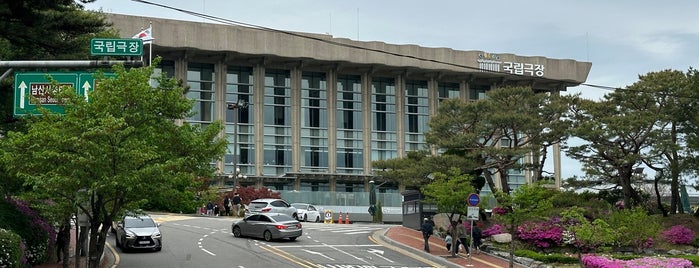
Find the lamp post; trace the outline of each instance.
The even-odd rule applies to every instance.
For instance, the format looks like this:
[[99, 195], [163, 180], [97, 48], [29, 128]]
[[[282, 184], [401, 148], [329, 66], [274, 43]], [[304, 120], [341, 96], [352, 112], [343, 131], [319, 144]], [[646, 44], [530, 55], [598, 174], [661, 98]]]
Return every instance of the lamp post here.
[[[243, 176], [240, 171], [238, 167], [238, 161], [237, 157], [238, 155], [237, 136], [238, 136], [237, 132], [238, 126], [239, 108], [247, 108], [247, 102], [239, 98], [235, 103], [228, 103], [227, 106], [228, 110], [232, 110], [234, 112], [233, 123], [233, 159], [232, 161], [235, 180], [234, 182], [234, 186], [237, 186], [237, 179]], [[231, 178], [231, 175], [228, 176]]]

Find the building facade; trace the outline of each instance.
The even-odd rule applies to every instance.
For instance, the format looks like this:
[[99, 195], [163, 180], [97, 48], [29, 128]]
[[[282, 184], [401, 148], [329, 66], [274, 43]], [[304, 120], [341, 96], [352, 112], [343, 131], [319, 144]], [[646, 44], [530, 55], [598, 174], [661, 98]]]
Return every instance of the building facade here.
[[[226, 123], [224, 136], [229, 140], [229, 148], [223, 160], [212, 164], [220, 171], [221, 185], [264, 186], [278, 191], [358, 193], [367, 192], [372, 178], [372, 161], [403, 157], [410, 151], [426, 149], [425, 135], [430, 117], [435, 114], [440, 101], [450, 98], [481, 100], [489, 89], [510, 85], [529, 86], [538, 91], [560, 92], [585, 82], [592, 63], [565, 59], [555, 59], [483, 52], [359, 41], [317, 34], [265, 30], [245, 27], [113, 14], [108, 14], [108, 18], [125, 38], [139, 31], [146, 25], [152, 24], [152, 55], [164, 58], [158, 69], [183, 81], [189, 86], [188, 97], [195, 100], [194, 115], [183, 120], [196, 124], [206, 125], [219, 119]], [[515, 187], [528, 182], [529, 174], [512, 172], [509, 181]], [[560, 149], [556, 147], [553, 156], [555, 179], [560, 184]], [[379, 187], [380, 192], [399, 193], [405, 186], [388, 184]]]

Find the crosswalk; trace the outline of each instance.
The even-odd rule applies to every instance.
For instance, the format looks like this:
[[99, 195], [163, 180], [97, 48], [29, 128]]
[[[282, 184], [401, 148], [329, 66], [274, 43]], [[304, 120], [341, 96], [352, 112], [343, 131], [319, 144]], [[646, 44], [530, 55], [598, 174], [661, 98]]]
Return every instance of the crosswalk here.
[[366, 234], [375, 232], [375, 231], [383, 229], [388, 227], [381, 225], [373, 225], [351, 224], [335, 224], [313, 223], [303, 223], [303, 230], [313, 230], [325, 232], [329, 232], [343, 234], [351, 235], [360, 234]]

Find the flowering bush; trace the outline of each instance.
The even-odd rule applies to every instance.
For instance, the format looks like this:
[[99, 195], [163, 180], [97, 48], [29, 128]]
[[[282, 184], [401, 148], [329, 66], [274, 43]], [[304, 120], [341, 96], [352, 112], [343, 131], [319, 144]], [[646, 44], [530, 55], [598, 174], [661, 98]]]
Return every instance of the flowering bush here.
[[691, 244], [694, 239], [695, 239], [695, 235], [694, 231], [684, 226], [680, 225], [675, 225], [666, 230], [661, 233], [661, 236], [671, 244], [682, 245], [686, 245]]
[[26, 261], [23, 257], [23, 245], [20, 236], [10, 231], [0, 228], [0, 267], [21, 267]]
[[501, 225], [497, 224], [495, 224], [490, 227], [484, 230], [482, 230], [482, 236], [484, 237], [488, 237], [497, 234], [506, 233], [507, 231], [505, 227]]
[[553, 219], [546, 222], [527, 222], [517, 227], [516, 236], [521, 240], [540, 248], [547, 248], [561, 245], [563, 241], [563, 230], [558, 223], [558, 219]]
[[27, 202], [9, 197], [6, 197], [5, 200], [23, 215], [25, 224], [22, 226], [14, 226], [13, 229], [17, 234], [21, 236], [23, 241], [26, 245], [26, 249], [24, 252], [28, 264], [34, 265], [44, 263], [49, 257], [55, 243], [55, 231], [35, 210], [31, 209]]
[[650, 257], [647, 257], [625, 261], [625, 260], [610, 259], [602, 256], [588, 255], [582, 258], [583, 265], [587, 268], [627, 268], [625, 267], [644, 268], [646, 267], [651, 268], [693, 268], [691, 261], [680, 258]]
[[506, 208], [500, 207], [494, 207], [492, 210], [492, 214], [495, 215], [502, 215], [506, 214], [508, 210]]

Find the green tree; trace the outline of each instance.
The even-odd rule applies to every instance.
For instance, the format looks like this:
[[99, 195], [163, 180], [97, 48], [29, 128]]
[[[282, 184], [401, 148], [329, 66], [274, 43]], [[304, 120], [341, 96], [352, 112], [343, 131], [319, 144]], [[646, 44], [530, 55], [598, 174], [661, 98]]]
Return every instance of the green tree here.
[[[453, 167], [447, 173], [435, 172], [433, 175], [433, 181], [423, 187], [421, 191], [425, 196], [425, 202], [437, 205], [438, 212], [447, 214], [451, 225], [452, 237], [458, 237], [455, 233], [456, 229], [454, 224], [456, 221], [455, 217], [460, 217], [467, 214], [467, 201], [469, 194], [476, 192], [472, 185], [472, 177], [468, 174], [463, 174], [460, 169]], [[455, 256], [457, 247], [452, 247], [452, 255]]]
[[214, 171], [210, 163], [213, 159], [220, 159], [225, 151], [226, 141], [218, 136], [223, 127], [219, 121], [205, 127], [178, 122], [189, 115], [194, 102], [186, 98], [184, 90], [176, 80], [162, 76], [157, 79], [157, 87], [149, 85], [154, 66], [127, 70], [121, 66], [114, 66], [116, 77], [110, 78], [101, 77], [100, 87], [92, 93], [90, 102], [86, 102], [70, 88], [64, 88], [56, 93], [56, 97], [64, 101], [65, 115], [52, 114], [44, 109], [42, 116], [28, 117], [28, 132], [10, 132], [4, 141], [5, 150], [2, 157], [11, 172], [25, 179], [27, 185], [57, 202], [72, 205], [89, 218], [90, 225], [89, 266], [97, 268], [104, 248], [107, 233], [113, 220], [127, 209], [136, 209], [154, 193], [176, 184], [189, 182], [189, 189], [193, 191], [197, 186], [195, 178], [212, 176]]
[[[25, 0], [21, 1], [1, 1], [0, 6], [0, 56], [0, 61], [17, 60], [89, 60], [89, 43], [91, 38], [100, 37], [118, 37], [117, 33], [109, 28], [110, 24], [104, 15], [98, 12], [85, 11], [81, 3], [93, 2], [95, 0], [58, 0], [54, 1]], [[22, 121], [13, 117], [13, 102], [14, 88], [12, 74], [0, 81], [0, 136], [5, 136], [8, 131], [24, 131], [25, 127]], [[0, 172], [0, 194], [16, 194], [24, 190], [31, 191], [21, 187], [23, 182], [18, 178], [11, 176], [9, 172]], [[4, 171], [5, 167], [0, 167], [0, 171]]]
[[633, 246], [635, 253], [641, 253], [643, 249], [653, 246], [654, 241], [662, 227], [655, 217], [649, 216], [646, 211], [640, 208], [631, 209], [616, 210], [609, 214], [608, 223], [616, 228], [619, 233], [624, 235], [619, 236], [618, 243], [622, 246]]
[[[409, 151], [406, 157], [383, 160], [378, 160], [371, 163], [376, 176], [384, 180], [402, 183], [409, 189], [418, 189], [422, 186], [431, 182], [430, 175], [435, 172], [447, 173], [453, 167], [458, 167], [462, 172], [477, 175], [478, 173], [473, 170], [480, 164], [461, 155], [453, 154], [449, 152], [432, 157], [428, 151]], [[482, 182], [480, 186], [474, 185], [479, 191], [483, 186]]]
[[[535, 181], [539, 179], [543, 170], [547, 148], [565, 138], [567, 122], [558, 120], [568, 107], [555, 95], [534, 92], [530, 87], [511, 87], [494, 89], [487, 92], [487, 99], [466, 102], [458, 99], [449, 99], [441, 102], [437, 113], [429, 122], [430, 129], [426, 134], [426, 141], [441, 149], [461, 152], [472, 159], [480, 159], [479, 166], [473, 170], [481, 171], [489, 187], [494, 191], [498, 190], [494, 178], [496, 172], [499, 176], [500, 184], [504, 193], [509, 193], [508, 174], [509, 170], [526, 170], [533, 171]], [[535, 160], [533, 164], [524, 164], [520, 161], [526, 156], [533, 156]]]
[[567, 209], [561, 213], [561, 221], [564, 232], [564, 243], [572, 245], [576, 250], [581, 267], [584, 267], [582, 261], [582, 253], [592, 251], [601, 246], [607, 245], [611, 245], [618, 240], [620, 233], [609, 225], [606, 221], [598, 218], [591, 222], [584, 216], [585, 209], [575, 206]]
[[546, 187], [542, 187], [540, 183], [524, 184], [509, 194], [502, 192], [496, 192], [497, 198], [499, 202], [498, 206], [504, 208], [506, 213], [496, 216], [504, 222], [509, 232], [513, 237], [510, 247], [509, 258], [509, 268], [514, 267], [514, 235], [519, 225], [525, 221], [536, 220], [544, 220], [552, 210], [553, 206], [551, 200], [555, 196], [556, 191]]
[[687, 135], [687, 110], [691, 99], [682, 97], [687, 91], [687, 77], [680, 71], [664, 71], [641, 76], [639, 81], [625, 89], [606, 94], [601, 101], [584, 100], [578, 96], [568, 97], [571, 104], [568, 116], [573, 123], [572, 135], [584, 140], [582, 144], [569, 147], [566, 152], [569, 156], [582, 162], [584, 170], [590, 180], [598, 184], [609, 184], [619, 186], [623, 194], [623, 199], [625, 207], [634, 207], [645, 201], [633, 185], [635, 181], [642, 177], [635, 173], [635, 169], [643, 163], [657, 172], [655, 183], [656, 200], [660, 209], [667, 214], [660, 201], [660, 195], [657, 185], [663, 179], [670, 179], [672, 196], [671, 203], [671, 213], [682, 207], [679, 196], [679, 179], [686, 156], [690, 155], [683, 138]]

